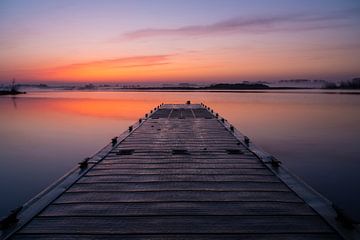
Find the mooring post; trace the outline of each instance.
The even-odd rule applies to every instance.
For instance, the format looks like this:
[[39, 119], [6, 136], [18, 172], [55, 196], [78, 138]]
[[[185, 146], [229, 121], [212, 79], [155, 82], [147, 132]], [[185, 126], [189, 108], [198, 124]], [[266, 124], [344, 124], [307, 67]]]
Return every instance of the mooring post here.
[[279, 166], [281, 163], [281, 161], [280, 161], [273, 156], [269, 157], [271, 158], [271, 165], [274, 167], [279, 167]]
[[114, 137], [114, 139], [113, 137], [111, 141], [113, 147], [114, 146], [117, 144], [118, 137]]
[[84, 169], [88, 167], [88, 163], [91, 158], [89, 157], [86, 158], [81, 162], [79, 164], [80, 169]]
[[234, 131], [234, 126], [232, 125], [230, 125], [230, 129], [233, 133]]
[[244, 137], [244, 141], [247, 146], [249, 146], [250, 141], [249, 137], [245, 136]]
[[0, 221], [0, 229], [5, 229], [18, 222], [20, 220], [17, 217], [20, 212], [23, 208], [23, 206], [21, 206], [11, 211], [9, 215]]
[[344, 209], [343, 209], [339, 207], [334, 204], [332, 204], [332, 206], [336, 213], [337, 214], [336, 219], [339, 222], [346, 228], [348, 229], [352, 229], [355, 227], [353, 226], [360, 223], [356, 221], [347, 214]]

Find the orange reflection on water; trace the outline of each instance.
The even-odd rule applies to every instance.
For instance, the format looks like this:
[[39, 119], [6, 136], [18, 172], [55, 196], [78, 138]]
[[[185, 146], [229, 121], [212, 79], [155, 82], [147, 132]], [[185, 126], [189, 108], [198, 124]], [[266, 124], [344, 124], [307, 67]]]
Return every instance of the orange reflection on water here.
[[106, 118], [113, 118], [130, 120], [131, 119], [136, 119], [144, 115], [144, 109], [149, 110], [158, 103], [150, 101], [123, 100], [105, 99], [62, 99], [64, 100], [52, 102], [51, 107], [55, 108], [56, 111], [66, 112], [95, 117]]

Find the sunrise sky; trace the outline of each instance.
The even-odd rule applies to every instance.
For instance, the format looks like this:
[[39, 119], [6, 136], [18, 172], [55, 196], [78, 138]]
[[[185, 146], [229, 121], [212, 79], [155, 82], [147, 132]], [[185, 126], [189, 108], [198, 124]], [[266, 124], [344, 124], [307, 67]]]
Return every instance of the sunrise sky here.
[[0, 0], [0, 81], [7, 82], [14, 77], [21, 82], [90, 82], [182, 82], [213, 81], [224, 82], [287, 79], [302, 78], [336, 80], [347, 80], [360, 75], [360, 0], [354, 0], [179, 0], [101, 0], [96, 1], [88, 0]]

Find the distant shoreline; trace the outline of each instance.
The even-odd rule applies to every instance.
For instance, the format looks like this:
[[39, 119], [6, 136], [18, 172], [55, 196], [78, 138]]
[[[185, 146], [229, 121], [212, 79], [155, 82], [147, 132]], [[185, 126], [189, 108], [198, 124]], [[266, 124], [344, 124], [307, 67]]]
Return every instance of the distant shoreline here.
[[0, 90], [0, 95], [13, 95], [26, 94], [26, 92], [14, 91], [4, 90]]
[[[323, 94], [348, 94], [359, 95], [360, 91], [356, 89], [343, 89], [339, 88], [333, 89], [329, 88], [289, 87], [274, 87], [259, 83], [237, 83], [233, 84], [223, 83], [220, 83], [207, 86], [155, 86], [149, 87], [141, 86], [130, 86], [124, 87], [104, 85], [97, 86], [93, 84], [88, 84], [84, 86], [49, 86], [44, 84], [36, 85], [18, 85], [29, 92], [110, 92], [164, 92], [182, 92], [184, 93], [189, 92], [219, 93], [286, 93]], [[23, 94], [27, 92], [21, 92], [17, 90], [0, 90], [0, 95], [14, 95]]]
[[[265, 82], [257, 82], [253, 83], [246, 81], [239, 83], [216, 83], [208, 85], [202, 85], [188, 83], [168, 84], [164, 84], [161, 86], [141, 85], [136, 83], [127, 85], [123, 84], [105, 84], [87, 83], [80, 85], [71, 85], [67, 84], [55, 85], [48, 85], [43, 83], [37, 84], [17, 84], [17, 88], [23, 88], [30, 91], [38, 89], [40, 91], [114, 91], [157, 91], [162, 92], [166, 91], [179, 92], [234, 92], [259, 91], [261, 92], [270, 90], [278, 90], [279, 92], [285, 90], [332, 90], [336, 89], [352, 90], [356, 93], [356, 89], [359, 89], [360, 82], [360, 78], [355, 78], [352, 80], [338, 84], [327, 82], [324, 80], [308, 80], [304, 79], [290, 80], [282, 80], [278, 83], [293, 83], [293, 86], [275, 85]], [[305, 83], [312, 83], [310, 84], [304, 84]], [[315, 82], [318, 85], [314, 85]], [[5, 93], [8, 94], [12, 93]]]
[[[109, 93], [134, 92], [150, 92], [157, 93], [155, 92], [172, 93], [170, 92], [177, 93], [232, 93], [265, 93], [263, 94], [269, 93], [292, 94], [339, 94], [360, 95], [360, 90], [340, 89], [330, 89], [308, 88], [271, 88], [265, 89], [229, 90], [215, 90], [193, 89], [174, 89], [152, 88], [146, 88], [141, 89], [137, 88], [130, 89], [132, 88], [106, 89], [76, 89], [68, 90], [70, 89], [53, 88], [55, 89], [49, 88], [50, 89], [29, 90], [28, 93], [59, 93], [63, 92], [70, 93], [84, 92], [94, 93], [98, 92]], [[5, 95], [10, 95], [9, 93]]]
[[[360, 95], [360, 91], [356, 91], [348, 89], [333, 89], [335, 90], [329, 89], [307, 88], [270, 88], [268, 89], [257, 89], [251, 90], [253, 89], [241, 90], [242, 89], [236, 90], [178, 90], [174, 90], [154, 89], [150, 90], [140, 89], [130, 89], [108, 90], [73, 90], [75, 93], [76, 91], [83, 92], [191, 92], [214, 93], [289, 93], [298, 94], [298, 93], [303, 94], [303, 93], [310, 94], [349, 94]], [[289, 90], [294, 90], [290, 92]], [[298, 92], [295, 91], [299, 90]]]

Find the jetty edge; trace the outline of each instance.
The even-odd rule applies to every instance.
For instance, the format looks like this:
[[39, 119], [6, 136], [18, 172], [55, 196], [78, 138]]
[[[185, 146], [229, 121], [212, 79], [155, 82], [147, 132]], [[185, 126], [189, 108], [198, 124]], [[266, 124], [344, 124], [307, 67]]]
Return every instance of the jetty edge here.
[[161, 104], [142, 117], [124, 133], [111, 139], [110, 143], [93, 156], [85, 159], [68, 173], [24, 205], [16, 209], [6, 218], [1, 221], [1, 239], [67, 239], [71, 238], [96, 239], [115, 239], [120, 237], [126, 239], [260, 239], [359, 239], [359, 227], [329, 201], [293, 174], [278, 160], [255, 145], [250, 138], [244, 135], [212, 109], [204, 104], [192, 104], [188, 101], [187, 104]]

